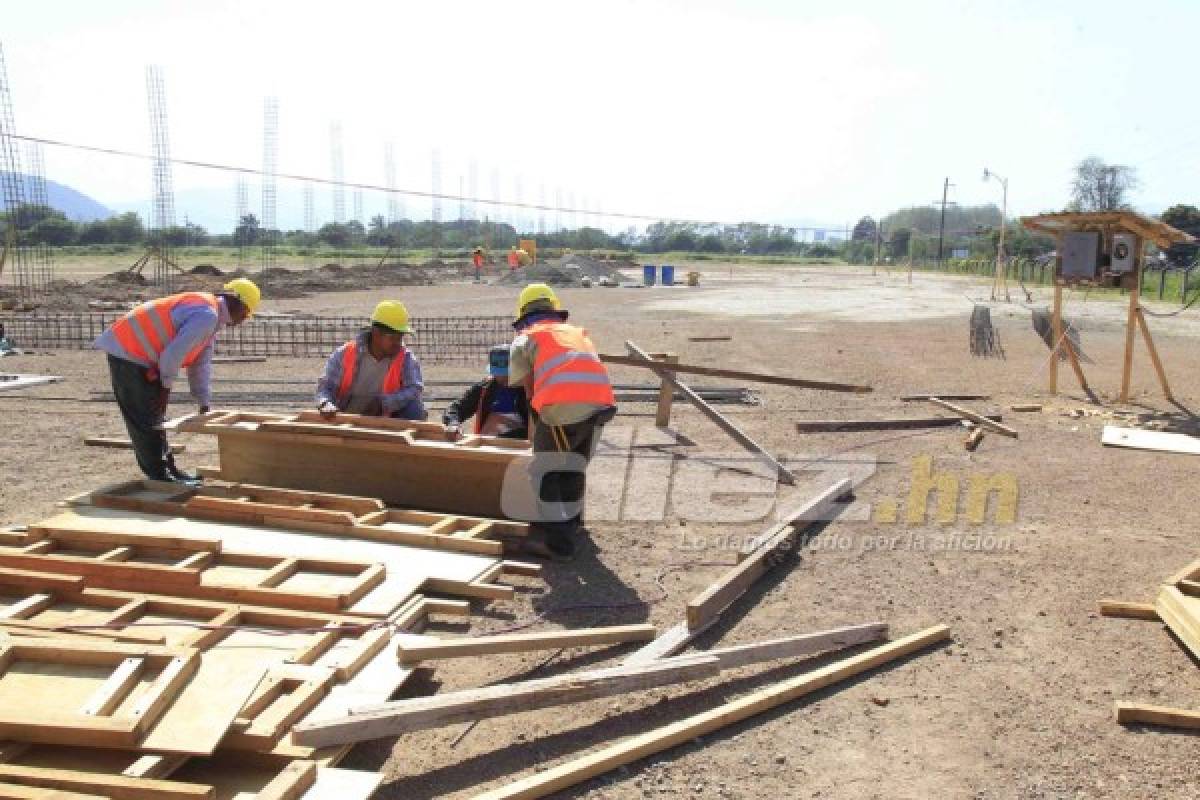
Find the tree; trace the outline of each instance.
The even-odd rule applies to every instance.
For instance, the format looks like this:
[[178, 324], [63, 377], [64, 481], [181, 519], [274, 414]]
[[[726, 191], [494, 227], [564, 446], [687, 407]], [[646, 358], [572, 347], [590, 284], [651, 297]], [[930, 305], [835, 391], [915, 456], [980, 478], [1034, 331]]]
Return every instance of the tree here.
[[888, 244], [888, 253], [894, 259], [908, 257], [910, 241], [912, 237], [912, 230], [908, 228], [899, 228], [892, 231]]
[[863, 216], [854, 227], [852, 233], [851, 240], [856, 242], [861, 241], [873, 241], [876, 235], [877, 227], [875, 220], [869, 216]]
[[261, 229], [260, 224], [256, 216], [248, 213], [241, 218], [234, 232], [234, 241], [239, 246], [251, 246], [257, 244], [261, 236]]
[[1070, 210], [1087, 212], [1129, 209], [1128, 194], [1138, 186], [1135, 168], [1127, 166], [1106, 164], [1102, 159], [1092, 156], [1076, 164], [1071, 194]]
[[1160, 217], [1161, 221], [1194, 236], [1200, 236], [1200, 209], [1190, 205], [1178, 204], [1165, 210]]
[[125, 244], [139, 243], [145, 240], [145, 228], [137, 212], [126, 212], [126, 213], [111, 217], [104, 222], [110, 230], [110, 242]]
[[333, 222], [326, 224], [319, 229], [317, 236], [318, 240], [326, 243], [336, 248], [346, 247], [350, 243], [351, 235], [349, 228], [344, 224]]
[[30, 237], [36, 242], [53, 246], [61, 246], [68, 245], [74, 242], [78, 232], [75, 224], [61, 215], [54, 217], [47, 217], [36, 224], [31, 230]]

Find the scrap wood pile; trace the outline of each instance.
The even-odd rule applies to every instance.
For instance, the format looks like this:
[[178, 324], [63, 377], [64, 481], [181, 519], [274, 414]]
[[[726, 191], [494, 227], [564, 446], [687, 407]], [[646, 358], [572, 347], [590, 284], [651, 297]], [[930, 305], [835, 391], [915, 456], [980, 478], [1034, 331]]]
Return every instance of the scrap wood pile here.
[[[1200, 659], [1200, 559], [1188, 565], [1164, 581], [1152, 603], [1105, 600], [1099, 604], [1103, 616], [1161, 622], [1194, 659]], [[1117, 702], [1115, 707], [1116, 719], [1121, 725], [1141, 724], [1186, 729], [1200, 730], [1200, 709], [1191, 710], [1167, 707], [1136, 702]]]

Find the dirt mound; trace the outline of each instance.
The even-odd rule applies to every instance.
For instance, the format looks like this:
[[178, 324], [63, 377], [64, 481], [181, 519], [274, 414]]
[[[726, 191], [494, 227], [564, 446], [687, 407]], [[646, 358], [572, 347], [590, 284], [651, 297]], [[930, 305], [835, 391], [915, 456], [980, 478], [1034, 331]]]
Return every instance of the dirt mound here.
[[585, 276], [597, 283], [602, 278], [609, 278], [619, 282], [623, 277], [618, 267], [612, 262], [603, 262], [578, 254], [571, 254], [560, 259], [553, 260], [507, 272], [500, 277], [498, 283], [510, 285], [538, 282], [562, 286], [579, 284]]
[[92, 281], [90, 284], [100, 286], [147, 286], [149, 283], [148, 279], [142, 274], [125, 270], [120, 270], [108, 274]]
[[333, 274], [341, 274], [345, 272], [346, 268], [340, 264], [331, 262], [323, 265], [317, 270], [321, 272]]
[[189, 270], [189, 274], [196, 275], [220, 276], [224, 275], [223, 271], [213, 265], [207, 264], [199, 264]]

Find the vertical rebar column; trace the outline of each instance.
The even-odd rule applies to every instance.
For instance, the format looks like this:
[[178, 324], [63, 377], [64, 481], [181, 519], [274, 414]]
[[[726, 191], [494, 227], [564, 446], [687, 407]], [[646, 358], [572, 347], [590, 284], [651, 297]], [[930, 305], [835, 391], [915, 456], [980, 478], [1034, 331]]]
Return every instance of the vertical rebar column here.
[[304, 215], [304, 230], [308, 236], [307, 249], [309, 256], [306, 260], [306, 265], [311, 268], [313, 259], [315, 255], [317, 246], [316, 238], [315, 191], [312, 182], [305, 182], [303, 189]]
[[153, 283], [167, 293], [171, 291], [172, 280], [169, 241], [170, 230], [175, 227], [175, 216], [172, 173], [169, 148], [165, 91], [161, 67], [151, 64], [146, 71], [153, 159], [152, 172], [154, 194], [151, 232], [151, 245], [154, 249], [154, 264]]
[[[30, 141], [27, 145], [28, 160], [30, 165], [29, 180], [29, 199], [33, 206], [39, 207], [39, 216], [51, 209], [49, 202], [45, 176], [45, 170], [41, 144]], [[53, 260], [50, 244], [44, 241], [39, 241], [33, 244], [33, 262], [31, 266], [34, 291], [39, 294], [50, 293], [50, 284], [53, 279]]]
[[521, 229], [525, 224], [523, 217], [524, 209], [520, 208], [523, 201], [523, 190], [521, 177], [519, 175], [514, 177], [514, 203], [512, 215], [513, 227], [519, 239], [521, 233]]
[[249, 193], [247, 181], [244, 176], [239, 176], [235, 190], [236, 221], [234, 232], [235, 244], [237, 248], [237, 258], [239, 266], [244, 266], [245, 260], [245, 250], [249, 242], [247, 241], [251, 228], [246, 224], [249, 211]]
[[334, 222], [338, 224], [344, 224], [346, 220], [345, 212], [344, 167], [341, 123], [333, 122], [330, 127], [331, 159], [333, 187], [332, 192]]
[[432, 244], [434, 258], [438, 257], [440, 253], [441, 233], [441, 168], [439, 151], [435, 147], [431, 154], [431, 194]]
[[276, 183], [278, 140], [278, 99], [274, 97], [266, 97], [264, 103], [262, 201], [262, 267], [264, 271], [275, 267], [277, 258], [276, 249], [277, 225], [276, 220]]
[[387, 222], [389, 226], [397, 222], [400, 218], [399, 207], [399, 199], [396, 192], [397, 186], [394, 144], [390, 142], [385, 143], [384, 156], [385, 184], [389, 191], [387, 201]]
[[539, 209], [537, 227], [537, 231], [540, 236], [546, 234], [546, 218], [545, 214], [546, 196], [546, 191], [545, 184], [541, 182], [539, 193], [539, 205], [543, 207]]
[[478, 196], [478, 164], [476, 159], [472, 158], [469, 163], [468, 174], [468, 190], [470, 199], [469, 218], [477, 223], [479, 219], [479, 212], [477, 200]]
[[8, 223], [0, 233], [0, 251], [6, 252], [5, 267], [11, 272], [16, 296], [21, 303], [30, 302], [36, 294], [31, 277], [30, 255], [25, 244], [18, 238], [19, 218], [26, 204], [24, 183], [19, 150], [17, 144], [14, 116], [3, 51], [0, 47], [0, 196], [8, 213]]

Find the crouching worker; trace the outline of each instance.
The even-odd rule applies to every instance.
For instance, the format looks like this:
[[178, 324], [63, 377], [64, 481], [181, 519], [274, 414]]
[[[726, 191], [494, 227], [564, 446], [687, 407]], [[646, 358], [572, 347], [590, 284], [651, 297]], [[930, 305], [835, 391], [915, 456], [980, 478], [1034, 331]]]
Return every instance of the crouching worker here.
[[368, 327], [352, 340], [337, 348], [330, 356], [317, 386], [316, 401], [318, 410], [325, 419], [333, 419], [339, 412], [423, 421], [428, 416], [422, 401], [423, 381], [420, 365], [416, 357], [404, 344], [404, 335], [412, 332], [407, 311], [403, 304], [384, 300], [376, 306]]
[[[514, 326], [518, 334], [510, 347], [509, 379], [512, 384], [523, 384], [532, 408], [532, 441], [535, 471], [541, 475], [539, 497], [547, 505], [549, 517], [533, 521], [524, 545], [531, 554], [567, 558], [573, 556], [577, 537], [584, 531], [582, 512], [586, 489], [586, 468], [600, 437], [601, 428], [617, 413], [609, 376], [586, 330], [566, 323], [568, 316], [552, 289], [545, 284], [530, 284], [519, 295]], [[552, 469], [559, 463], [569, 469]], [[573, 454], [573, 459], [564, 459], [564, 454]]]
[[511, 386], [508, 379], [509, 369], [509, 347], [502, 345], [491, 348], [489, 355], [489, 376], [468, 388], [464, 394], [449, 405], [443, 414], [443, 422], [451, 439], [458, 439], [464, 420], [472, 420], [472, 431], [477, 434], [518, 439], [528, 439], [528, 424], [529, 412], [527, 399], [523, 386]]
[[262, 298], [258, 286], [244, 277], [229, 281], [219, 293], [189, 292], [164, 297], [141, 304], [112, 324], [93, 344], [106, 353], [114, 394], [142, 472], [152, 480], [195, 483], [198, 479], [177, 469], [162, 425], [171, 393], [179, 372], [185, 369], [191, 393], [202, 412], [208, 412], [211, 399], [211, 374], [214, 343], [224, 326], [237, 326], [253, 314]]

